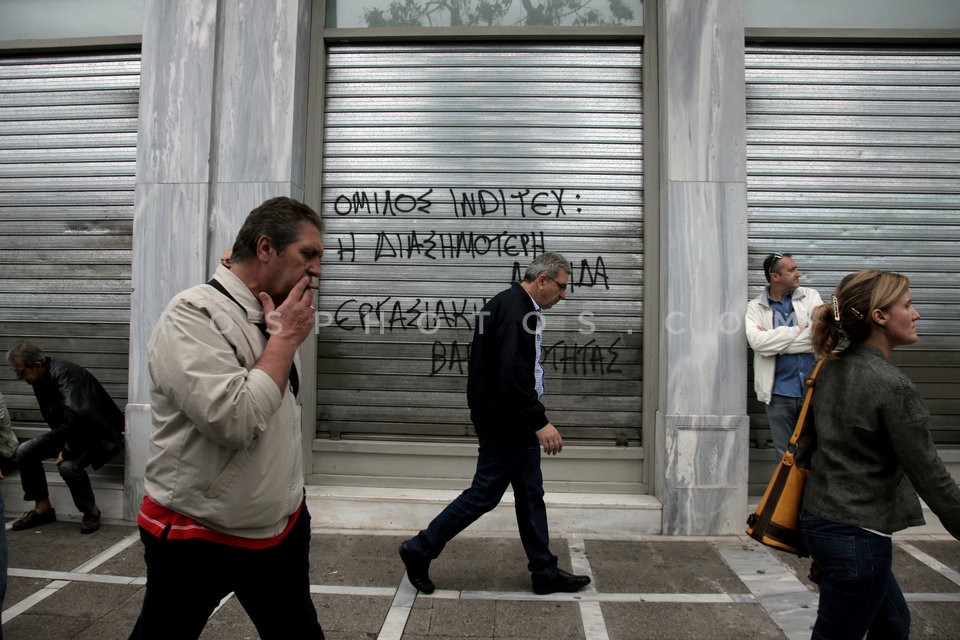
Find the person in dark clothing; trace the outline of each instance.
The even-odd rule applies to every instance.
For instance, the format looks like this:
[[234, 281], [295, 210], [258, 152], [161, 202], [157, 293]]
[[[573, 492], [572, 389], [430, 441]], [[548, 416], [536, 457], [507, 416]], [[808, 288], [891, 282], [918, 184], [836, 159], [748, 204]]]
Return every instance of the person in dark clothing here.
[[518, 528], [532, 577], [533, 589], [537, 594], [577, 591], [590, 583], [590, 577], [573, 575], [557, 567], [557, 558], [550, 551], [541, 467], [541, 450], [548, 455], [558, 455], [564, 446], [560, 433], [548, 419], [540, 399], [543, 394], [543, 371], [540, 361], [542, 338], [541, 311], [564, 299], [569, 275], [569, 263], [561, 254], [544, 252], [529, 265], [522, 281], [499, 293], [484, 306], [476, 320], [468, 371], [468, 403], [479, 442], [477, 466], [472, 485], [442, 511], [425, 530], [400, 545], [399, 552], [411, 584], [424, 593], [432, 593], [436, 589], [428, 574], [429, 563], [438, 557], [447, 543], [468, 526], [498, 505], [508, 486], [513, 487]]
[[908, 278], [896, 273], [870, 270], [847, 275], [840, 283], [830, 302], [816, 308], [812, 343], [818, 355], [827, 358], [818, 377], [812, 401], [812, 417], [800, 438], [797, 465], [809, 469], [800, 516], [800, 528], [807, 550], [821, 570], [818, 614], [811, 638], [818, 640], [860, 640], [867, 634], [870, 638], [907, 639], [910, 631], [910, 612], [892, 569], [892, 533], [924, 523], [918, 493], [953, 537], [960, 539], [960, 490], [940, 459], [930, 432], [930, 414], [915, 386], [889, 359], [893, 348], [918, 342], [916, 324], [921, 314], [913, 307]]
[[17, 450], [17, 459], [25, 500], [34, 500], [36, 506], [14, 522], [10, 529], [19, 531], [56, 521], [56, 513], [50, 501], [43, 463], [47, 459], [55, 459], [60, 473], [70, 491], [77, 509], [83, 514], [80, 531], [84, 534], [94, 533], [100, 528], [101, 511], [96, 502], [86, 467], [100, 468], [123, 449], [124, 415], [97, 379], [87, 370], [71, 362], [46, 357], [38, 347], [28, 343], [19, 343], [7, 353], [7, 359], [18, 378], [32, 386], [42, 415], [50, 428], [48, 432], [22, 443]]

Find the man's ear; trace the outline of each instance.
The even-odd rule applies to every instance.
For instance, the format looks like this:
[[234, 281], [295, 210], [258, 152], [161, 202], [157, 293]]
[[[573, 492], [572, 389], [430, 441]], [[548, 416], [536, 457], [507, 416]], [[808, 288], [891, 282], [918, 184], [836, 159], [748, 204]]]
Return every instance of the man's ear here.
[[271, 240], [267, 235], [263, 235], [258, 238], [256, 245], [256, 255], [258, 259], [265, 262], [270, 259], [271, 254], [275, 253]]

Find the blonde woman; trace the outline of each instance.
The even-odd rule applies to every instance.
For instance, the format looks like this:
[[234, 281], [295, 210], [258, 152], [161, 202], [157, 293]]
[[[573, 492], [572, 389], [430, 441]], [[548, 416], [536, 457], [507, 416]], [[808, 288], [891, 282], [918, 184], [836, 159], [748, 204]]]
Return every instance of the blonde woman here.
[[912, 304], [908, 278], [895, 273], [873, 270], [852, 273], [842, 280], [831, 300], [816, 309], [813, 342], [817, 354], [828, 358], [818, 378], [813, 399], [813, 419], [804, 432], [800, 445], [800, 464], [810, 468], [800, 519], [801, 532], [809, 553], [822, 572], [817, 620], [812, 638], [861, 640], [869, 631], [869, 638], [909, 638], [910, 613], [892, 569], [892, 532], [924, 523], [918, 493], [955, 538], [960, 539], [960, 491], [940, 460], [930, 434], [929, 413], [914, 385], [889, 359], [892, 349], [917, 342], [916, 323], [921, 317]]

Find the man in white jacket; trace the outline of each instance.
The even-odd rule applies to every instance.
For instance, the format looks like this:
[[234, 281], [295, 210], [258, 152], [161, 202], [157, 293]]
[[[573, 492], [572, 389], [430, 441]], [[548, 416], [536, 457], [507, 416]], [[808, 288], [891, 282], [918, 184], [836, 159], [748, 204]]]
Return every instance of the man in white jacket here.
[[811, 316], [815, 308], [823, 303], [817, 290], [799, 286], [801, 273], [790, 254], [773, 253], [767, 256], [763, 264], [764, 272], [768, 285], [761, 294], [748, 303], [745, 316], [746, 337], [754, 353], [754, 379], [757, 398], [765, 404], [774, 447], [778, 457], [783, 457], [799, 415], [805, 391], [805, 381], [812, 369], [814, 361], [811, 342]]
[[264, 640], [324, 640], [309, 588], [310, 515], [304, 500], [297, 347], [312, 334], [317, 279], [321, 274], [323, 222], [311, 207], [287, 197], [269, 199], [250, 213], [233, 244], [230, 268], [219, 266], [210, 281], [178, 293], [167, 306], [148, 343], [153, 429], [144, 480], [145, 495], [138, 518], [147, 570], [145, 599], [131, 640], [188, 640], [200, 636], [208, 618], [224, 597], [233, 592]]

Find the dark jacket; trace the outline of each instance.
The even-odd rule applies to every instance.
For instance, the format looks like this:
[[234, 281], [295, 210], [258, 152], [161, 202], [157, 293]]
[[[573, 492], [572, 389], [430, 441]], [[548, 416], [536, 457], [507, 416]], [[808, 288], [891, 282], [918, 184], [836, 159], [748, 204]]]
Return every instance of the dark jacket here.
[[73, 363], [46, 357], [44, 361], [45, 374], [32, 388], [44, 419], [53, 430], [62, 429], [65, 441], [63, 456], [68, 459], [75, 459], [87, 453], [94, 469], [100, 468], [123, 448], [124, 416], [97, 379], [85, 369]]
[[861, 344], [847, 348], [837, 360], [825, 362], [815, 385], [812, 421], [806, 425], [799, 446], [799, 464], [810, 468], [803, 499], [803, 508], [821, 518], [890, 534], [908, 527], [924, 524], [918, 493], [952, 535], [960, 540], [960, 491], [938, 456], [929, 429], [929, 412], [911, 381], [886, 359], [881, 349]]
[[502, 444], [512, 446], [536, 446], [538, 441], [534, 432], [548, 424], [544, 407], [540, 401], [535, 387], [535, 360], [537, 315], [531, 296], [515, 282], [510, 288], [499, 293], [484, 306], [477, 318], [470, 354], [468, 382], [468, 401], [472, 420], [479, 436], [488, 437]]

